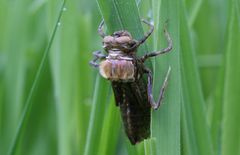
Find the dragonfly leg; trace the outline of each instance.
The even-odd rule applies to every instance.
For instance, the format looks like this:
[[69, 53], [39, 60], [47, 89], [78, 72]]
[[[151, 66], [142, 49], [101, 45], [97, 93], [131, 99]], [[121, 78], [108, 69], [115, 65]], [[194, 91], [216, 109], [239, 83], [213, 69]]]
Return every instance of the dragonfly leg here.
[[148, 98], [150, 102], [151, 106], [154, 110], [157, 110], [159, 107], [164, 97], [164, 93], [167, 86], [168, 81], [171, 70], [171, 67], [169, 67], [168, 71], [165, 77], [165, 79], [162, 86], [160, 90], [160, 94], [159, 95], [157, 103], [156, 101], [155, 103], [152, 91], [152, 87], [153, 79], [151, 70], [147, 68], [145, 70], [148, 75], [148, 83], [147, 87], [148, 91], [147, 89], [148, 94]]
[[151, 57], [154, 57], [158, 55], [166, 53], [171, 51], [173, 46], [171, 37], [170, 36], [166, 28], [166, 25], [164, 29], [164, 34], [166, 38], [168, 43], [168, 47], [165, 48], [159, 51], [151, 52], [144, 55], [141, 59], [143, 62], [147, 59]]
[[94, 53], [93, 51], [93, 56], [94, 54], [95, 58], [89, 62], [89, 64], [96, 68], [100, 66], [99, 65], [96, 61], [99, 59], [105, 59], [106, 57], [107, 56], [102, 53], [100, 52], [102, 51], [95, 51]]
[[103, 38], [107, 35], [104, 33], [103, 27], [104, 23], [104, 20], [102, 20], [98, 28], [98, 32], [101, 37]]

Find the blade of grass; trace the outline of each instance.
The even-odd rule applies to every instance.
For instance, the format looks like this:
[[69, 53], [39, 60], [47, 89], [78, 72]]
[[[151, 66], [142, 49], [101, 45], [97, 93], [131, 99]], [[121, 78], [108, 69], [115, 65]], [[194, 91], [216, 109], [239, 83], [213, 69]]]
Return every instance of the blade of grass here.
[[[89, 99], [92, 86], [91, 79], [92, 71], [88, 64], [88, 62], [91, 56], [87, 51], [91, 51], [90, 47], [94, 45], [91, 39], [92, 21], [92, 17], [81, 10], [77, 7], [81, 1], [73, 1], [67, 5], [65, 15], [62, 21], [60, 32], [56, 37], [52, 51], [50, 56], [51, 60], [52, 73], [54, 84], [55, 104], [56, 108], [57, 124], [58, 150], [59, 154], [83, 154], [84, 143], [86, 138], [88, 120], [90, 106], [89, 105], [90, 101]], [[51, 7], [57, 6], [56, 2], [51, 4], [48, 12], [51, 13]], [[56, 15], [52, 13], [50, 21]]]
[[156, 139], [154, 138], [150, 138], [149, 140], [145, 140], [144, 143], [144, 155], [156, 155], [157, 154], [156, 151]]
[[[76, 121], [78, 125], [77, 130], [78, 140], [79, 144], [76, 144], [76, 148], [79, 150], [80, 154], [83, 154], [85, 142], [86, 141], [87, 129], [87, 125], [89, 121], [90, 108], [91, 100], [88, 99], [92, 96], [93, 81], [92, 83], [94, 76], [93, 78], [92, 74], [93, 70], [91, 70], [88, 64], [89, 60], [93, 57], [88, 53], [85, 52], [87, 51], [91, 51], [92, 43], [92, 39], [90, 34], [93, 34], [92, 29], [92, 20], [96, 20], [89, 15], [78, 13], [79, 15], [79, 22], [78, 20], [79, 25], [77, 25], [75, 30], [80, 32], [79, 33], [81, 34], [75, 33], [76, 36], [79, 36], [79, 40], [75, 43], [79, 46], [79, 50], [77, 50], [78, 55], [77, 53], [75, 64], [74, 62], [74, 67], [76, 67], [76, 74], [75, 78], [76, 84], [75, 82], [74, 87], [76, 87], [76, 91], [74, 95], [73, 96], [75, 99], [75, 104], [78, 117]], [[76, 14], [73, 13], [72, 16], [74, 19], [72, 20], [76, 20]], [[65, 52], [68, 52], [67, 48]], [[81, 27], [80, 31], [79, 27]], [[84, 72], [84, 77], [83, 75]]]
[[[191, 40], [190, 33], [187, 21], [184, 3], [181, 0], [181, 6], [182, 10], [180, 20], [181, 24], [180, 28], [181, 44], [181, 63], [182, 69], [183, 93], [183, 98], [184, 102], [183, 103], [185, 108], [183, 112], [185, 111], [185, 115], [187, 116], [187, 123], [189, 126], [185, 128], [194, 131], [184, 131], [183, 134], [188, 132], [193, 133], [191, 136], [183, 135], [183, 136], [191, 139], [187, 140], [191, 146], [182, 146], [185, 148], [192, 149], [189, 153], [193, 152], [199, 154], [213, 154], [212, 143], [210, 137], [210, 132], [206, 122], [206, 114], [204, 101], [200, 83], [199, 75], [197, 67], [196, 57], [193, 48], [193, 44]], [[189, 115], [190, 113], [191, 117]]]
[[[2, 58], [4, 58], [3, 65], [4, 63], [3, 74], [3, 100], [2, 105], [3, 109], [1, 114], [3, 118], [2, 127], [2, 133], [0, 138], [3, 144], [1, 145], [2, 149], [0, 149], [3, 154], [6, 154], [12, 141], [12, 135], [16, 130], [19, 119], [20, 114], [22, 110], [23, 102], [25, 93], [22, 91], [25, 87], [25, 80], [26, 62], [25, 64], [26, 56], [26, 51], [27, 47], [23, 45], [26, 43], [26, 35], [27, 29], [25, 28], [27, 24], [28, 20], [26, 16], [27, 14], [24, 7], [26, 3], [25, 1], [20, 2], [17, 1], [13, 2], [11, 7], [9, 7], [7, 2], [0, 3], [1, 7], [0, 9], [4, 11], [2, 15], [4, 16], [3, 27], [1, 34], [1, 38], [2, 37], [0, 42]], [[19, 26], [16, 30], [16, 23]], [[13, 33], [15, 37], [11, 37]]]
[[93, 98], [93, 102], [91, 110], [89, 123], [88, 128], [87, 136], [86, 138], [86, 142], [84, 150], [84, 155], [93, 154], [97, 149], [99, 145], [100, 137], [101, 136], [97, 136], [101, 134], [103, 120], [106, 106], [108, 95], [109, 89], [109, 85], [106, 80], [97, 75], [97, 77], [95, 85], [95, 89]]
[[156, 149], [157, 154], [180, 154], [180, 105], [181, 101], [180, 94], [181, 81], [180, 70], [180, 49], [179, 26], [179, 11], [180, 13], [179, 1], [169, 0], [160, 0], [162, 1], [152, 0], [153, 10], [153, 16], [155, 28], [154, 43], [154, 50], [159, 50], [163, 48], [167, 47], [166, 39], [163, 34], [164, 25], [167, 20], [169, 20], [166, 27], [173, 41], [173, 50], [169, 53], [156, 57], [154, 81], [154, 94], [156, 99], [159, 94], [159, 90], [162, 85], [162, 82], [165, 77], [168, 67], [171, 66], [172, 70], [170, 75], [169, 84], [166, 89], [165, 97], [159, 111], [153, 111], [152, 130], [152, 136], [156, 138]]
[[[190, 107], [185, 105], [185, 103], [189, 103], [189, 96], [187, 96], [186, 88], [181, 90], [186, 92], [181, 93], [186, 95], [182, 96], [181, 111], [182, 109], [181, 116], [181, 140], [182, 150], [181, 154], [186, 155], [197, 155], [199, 154], [198, 147], [197, 147], [195, 138], [192, 138], [196, 135], [195, 134], [193, 127], [193, 120], [191, 119], [192, 115]], [[182, 78], [182, 85], [186, 85], [184, 84], [188, 81], [184, 81]]]
[[225, 80], [224, 91], [223, 118], [222, 139], [221, 146], [222, 150], [222, 154], [240, 154], [239, 144], [240, 146], [240, 128], [239, 123], [240, 115], [239, 111], [240, 107], [239, 102], [240, 98], [239, 94], [240, 90], [240, 83], [239, 81], [240, 77], [239, 66], [240, 68], [240, 63], [239, 59], [240, 55], [239, 50], [240, 52], [240, 46], [239, 42], [240, 36], [240, 21], [239, 4], [237, 0], [230, 0], [229, 3], [229, 11], [230, 9], [229, 17], [228, 38], [226, 54], [226, 59]]
[[[190, 30], [193, 30], [191, 36], [192, 34], [192, 40], [197, 56], [211, 55], [222, 54], [224, 51], [225, 47], [225, 41], [226, 35], [225, 37], [227, 18], [227, 1], [222, 0], [218, 1], [214, 1], [208, 0], [207, 1], [203, 1], [203, 3], [198, 12], [198, 14], [194, 24], [190, 28]], [[219, 68], [215, 67], [215, 68], [208, 66], [209, 67], [204, 67], [199, 70], [200, 74], [201, 83], [203, 91], [203, 94], [206, 99], [210, 96], [212, 95], [212, 89], [216, 87], [216, 82], [218, 71]], [[206, 106], [208, 109], [208, 105], [206, 101]], [[212, 63], [214, 63], [214, 60], [212, 59]], [[195, 3], [197, 2], [193, 1], [191, 2]], [[191, 12], [188, 14], [191, 15]], [[186, 21], [189, 21], [189, 17], [188, 20]]]
[[188, 21], [190, 27], [192, 27], [195, 22], [200, 9], [203, 3], [203, 0], [196, 0], [198, 1], [194, 1], [194, 5], [192, 9], [191, 8], [191, 13], [189, 13], [190, 17], [189, 23]]
[[[210, 125], [212, 142], [213, 144], [213, 148], [214, 154], [220, 155], [221, 153], [221, 143], [222, 127], [223, 103], [224, 90], [225, 72], [225, 62], [223, 61], [222, 60], [219, 64], [220, 69], [217, 75], [218, 78], [216, 83], [216, 87], [213, 93], [208, 100], [208, 124]], [[223, 54], [221, 54], [221, 58], [218, 59], [221, 60], [224, 58]], [[223, 50], [224, 51], [226, 51], [226, 45]], [[208, 64], [208, 67], [212, 65], [210, 64]]]
[[[134, 38], [138, 39], [142, 37], [143, 35], [143, 31], [139, 16], [138, 11], [136, 4], [134, 0], [115, 0], [97, 0], [101, 12], [104, 18], [105, 23], [108, 29], [108, 33], [111, 33], [115, 31], [124, 29], [129, 31], [132, 34]], [[106, 96], [108, 92], [106, 90], [109, 86], [106, 80], [99, 77], [99, 75], [98, 75], [94, 94], [92, 112], [91, 110], [90, 122], [88, 127], [88, 131], [86, 144], [84, 153], [85, 155], [92, 154], [93, 154], [97, 147], [102, 147], [99, 143], [99, 139], [97, 135], [101, 133], [101, 128], [100, 124], [96, 126], [96, 123], [102, 122], [101, 118], [103, 119], [102, 112], [98, 114], [96, 114], [96, 110], [98, 109], [98, 111], [106, 106], [101, 104], [106, 104], [106, 100], [103, 100], [103, 96]], [[143, 46], [140, 51], [140, 54], [146, 51], [146, 46]]]
[[36, 88], [38, 82], [41, 74], [43, 70], [45, 64], [47, 60], [47, 57], [51, 47], [58, 27], [58, 23], [60, 22], [64, 6], [65, 6], [65, 1], [63, 1], [63, 3], [61, 7], [61, 9], [52, 34], [48, 45], [45, 51], [43, 56], [36, 74], [35, 78], [28, 96], [26, 102], [25, 101], [25, 106], [21, 117], [20, 118], [19, 122], [18, 127], [15, 134], [12, 142], [8, 151], [8, 154], [14, 154], [15, 150], [16, 152], [16, 147], [24, 126], [27, 121], [28, 118], [31, 110], [32, 104], [31, 100]]
[[224, 85], [225, 66], [221, 64], [221, 68], [218, 74], [218, 77], [220, 77], [217, 82], [217, 85], [215, 91], [211, 97], [209, 102], [208, 111], [208, 119], [211, 129], [211, 135], [213, 146], [214, 154], [220, 155], [221, 147], [221, 135], [222, 127], [223, 103]]
[[103, 127], [100, 140], [100, 144], [97, 152], [100, 154], [116, 154], [116, 145], [118, 138], [119, 135], [115, 133], [119, 133], [120, 125], [120, 115], [118, 109], [116, 108], [114, 98], [112, 94], [110, 105], [109, 105], [104, 118]]
[[[128, 155], [141, 155], [145, 153], [144, 143], [140, 143], [136, 145], [132, 145], [129, 141], [129, 139], [125, 136], [125, 132], [124, 134], [125, 144], [126, 146]], [[147, 141], [149, 141], [148, 139]]]

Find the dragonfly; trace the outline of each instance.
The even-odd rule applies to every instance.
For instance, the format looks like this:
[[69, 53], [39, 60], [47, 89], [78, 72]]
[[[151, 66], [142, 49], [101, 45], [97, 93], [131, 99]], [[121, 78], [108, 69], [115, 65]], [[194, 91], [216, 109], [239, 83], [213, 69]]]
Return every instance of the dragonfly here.
[[[167, 47], [159, 51], [149, 52], [144, 55], [140, 57], [136, 55], [138, 47], [144, 43], [149, 37], [153, 33], [154, 27], [151, 23], [146, 20], [142, 19], [142, 22], [150, 27], [149, 31], [139, 40], [133, 38], [130, 32], [124, 30], [116, 31], [110, 35], [105, 34], [103, 29], [104, 23], [104, 19], [100, 24], [98, 28], [98, 33], [103, 39], [103, 48], [105, 52], [99, 51], [93, 52], [94, 59], [89, 62], [93, 67], [98, 68], [101, 76], [111, 82], [116, 104], [120, 109], [122, 120], [125, 130], [125, 132], [132, 145], [134, 145], [150, 137], [151, 108], [155, 110], [159, 108], [164, 97], [164, 93], [168, 83], [171, 70], [171, 67], [169, 67], [162, 85], [160, 91], [159, 96], [157, 101], [154, 100], [152, 89], [153, 89], [153, 76], [152, 72], [149, 68], [144, 65], [144, 63], [147, 59], [163, 54], [167, 53], [172, 50], [173, 46], [172, 40], [166, 28], [166, 23], [164, 29], [164, 34], [167, 41], [168, 45]], [[144, 80], [144, 76], [147, 76], [147, 80]]]

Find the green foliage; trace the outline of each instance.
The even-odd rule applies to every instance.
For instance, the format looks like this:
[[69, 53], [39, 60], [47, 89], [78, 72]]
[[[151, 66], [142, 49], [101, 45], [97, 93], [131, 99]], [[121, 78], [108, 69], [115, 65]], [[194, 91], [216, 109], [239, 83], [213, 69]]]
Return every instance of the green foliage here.
[[153, 116], [152, 125], [152, 136], [156, 138], [156, 154], [173, 154], [177, 155], [180, 154], [180, 123], [181, 89], [181, 82], [180, 65], [180, 33], [179, 29], [180, 25], [179, 19], [180, 15], [180, 5], [179, 1], [170, 0], [168, 1], [162, 1], [152, 0], [153, 12], [153, 16], [155, 27], [153, 42], [153, 50], [155, 51], [167, 47], [166, 40], [163, 34], [163, 30], [165, 26], [169, 32], [171, 37], [173, 41], [173, 50], [169, 53], [156, 57], [155, 61], [154, 76], [154, 91], [155, 99], [157, 99], [161, 87], [164, 79], [166, 75], [168, 68], [171, 67], [171, 71], [170, 78], [164, 99], [162, 104], [159, 110], [152, 112]]
[[[182, 36], [181, 43], [181, 60], [182, 88], [183, 94], [182, 92], [183, 97], [182, 102], [183, 106], [183, 119], [182, 117], [184, 127], [183, 133], [183, 137], [187, 142], [188, 145], [186, 145], [189, 154], [212, 154], [212, 145], [210, 137], [210, 132], [208, 128], [205, 115], [206, 113], [205, 105], [201, 88], [200, 84], [199, 75], [197, 68], [197, 63], [196, 56], [195, 52], [193, 48], [193, 43], [191, 43], [191, 38], [188, 24], [187, 21], [186, 14], [183, 10], [180, 20], [181, 29], [180, 36]], [[184, 6], [182, 2], [182, 7], [184, 11]], [[187, 74], [191, 72], [191, 75]]]
[[[26, 0], [18, 1], [1, 0], [0, 5], [0, 116], [0, 154], [32, 155], [43, 154], [60, 154], [64, 155], [77, 154], [91, 155], [98, 154], [102, 155], [107, 154], [151, 155], [162, 154], [177, 155], [182, 154], [191, 155], [214, 154], [212, 155], [239, 154], [239, 145], [240, 127], [238, 121], [240, 117], [239, 112], [240, 74], [239, 70], [240, 32], [240, 4], [238, 0], [182, 0], [178, 1], [166, 0], [137, 1], [133, 0], [99, 0], [95, 1], [79, 0], [72, 0], [63, 5], [65, 1], [57, 0], [43, 1], [45, 0], [33, 1]], [[144, 18], [153, 22], [155, 27], [154, 33], [138, 51], [139, 56], [151, 51], [159, 50], [167, 46], [163, 33], [165, 22], [169, 20], [166, 26], [173, 41], [174, 48], [170, 53], [153, 58], [145, 64], [154, 72], [154, 96], [156, 100], [168, 67], [172, 68], [169, 82], [163, 103], [158, 111], [152, 111], [151, 132], [152, 137], [139, 144], [132, 146], [125, 135], [118, 107], [116, 107], [110, 83], [99, 75], [98, 70], [91, 68], [88, 63], [92, 58], [92, 51], [101, 50], [101, 38], [97, 33], [98, 25], [103, 17], [105, 21], [105, 27], [106, 33], [110, 34], [114, 31], [124, 29], [129, 31], [135, 39], [141, 38], [148, 29], [139, 19]]]
[[238, 92], [240, 92], [240, 85], [239, 81], [240, 75], [238, 68], [240, 64], [238, 60], [240, 56], [239, 52], [240, 50], [239, 40], [240, 38], [240, 24], [239, 19], [240, 15], [239, 8], [239, 1], [233, 0], [229, 2], [229, 8], [230, 6], [229, 13], [228, 38], [225, 59], [225, 80], [223, 102], [223, 117], [222, 147], [222, 154], [239, 154], [239, 149], [240, 141], [239, 143], [240, 132], [240, 128], [237, 122], [240, 117], [240, 114], [238, 110], [240, 106], [238, 103], [240, 96], [239, 98]]

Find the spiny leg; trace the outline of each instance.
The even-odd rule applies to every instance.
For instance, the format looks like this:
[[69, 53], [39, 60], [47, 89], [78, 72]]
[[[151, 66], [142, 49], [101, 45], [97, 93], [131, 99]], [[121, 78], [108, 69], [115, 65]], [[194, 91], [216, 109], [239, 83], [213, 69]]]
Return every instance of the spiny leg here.
[[166, 28], [166, 24], [165, 23], [164, 34], [166, 38], [168, 43], [168, 47], [165, 48], [159, 51], [148, 53], [144, 55], [141, 59], [143, 62], [150, 57], [152, 57], [162, 54], [166, 53], [170, 51], [171, 51], [172, 47], [173, 47], [172, 42], [172, 40]]
[[98, 32], [101, 37], [104, 38], [106, 35], [103, 30], [104, 20], [102, 20], [98, 28]]
[[94, 56], [100, 59], [102, 59], [106, 58], [106, 55], [104, 54], [100, 51], [94, 51], [93, 54]]
[[94, 53], [93, 51], [93, 56], [94, 54], [95, 58], [89, 62], [89, 64], [93, 66], [94, 67], [98, 67], [99, 65], [96, 61], [99, 59], [105, 59], [106, 57], [107, 56], [102, 53], [100, 52], [102, 51], [95, 51]]
[[134, 46], [130, 48], [132, 49], [131, 50], [135, 48], [136, 48], [147, 40], [147, 39], [152, 33], [154, 29], [154, 26], [146, 20], [144, 19], [142, 19], [142, 22], [146, 24], [150, 27], [150, 30], [146, 33], [142, 39], [138, 40]]
[[138, 46], [146, 41], [148, 38], [152, 33], [154, 29], [154, 26], [146, 20], [144, 19], [142, 19], [142, 22], [146, 24], [150, 27], [150, 30], [145, 34], [143, 38], [138, 41], [137, 46]]
[[146, 68], [145, 69], [145, 70], [148, 75], [148, 87], [147, 85], [148, 92], [148, 96], [151, 106], [154, 110], [157, 110], [158, 109], [160, 105], [162, 100], [163, 100], [164, 96], [165, 89], [166, 89], [169, 77], [171, 71], [171, 67], [169, 67], [168, 71], [165, 77], [165, 79], [162, 86], [160, 90], [160, 94], [159, 95], [158, 100], [156, 103], [154, 100], [152, 92], [152, 87], [153, 79], [152, 74], [150, 69]]
[[96, 68], [100, 66], [99, 65], [96, 61], [100, 58], [95, 57], [97, 58], [95, 58], [89, 62], [90, 65]]

